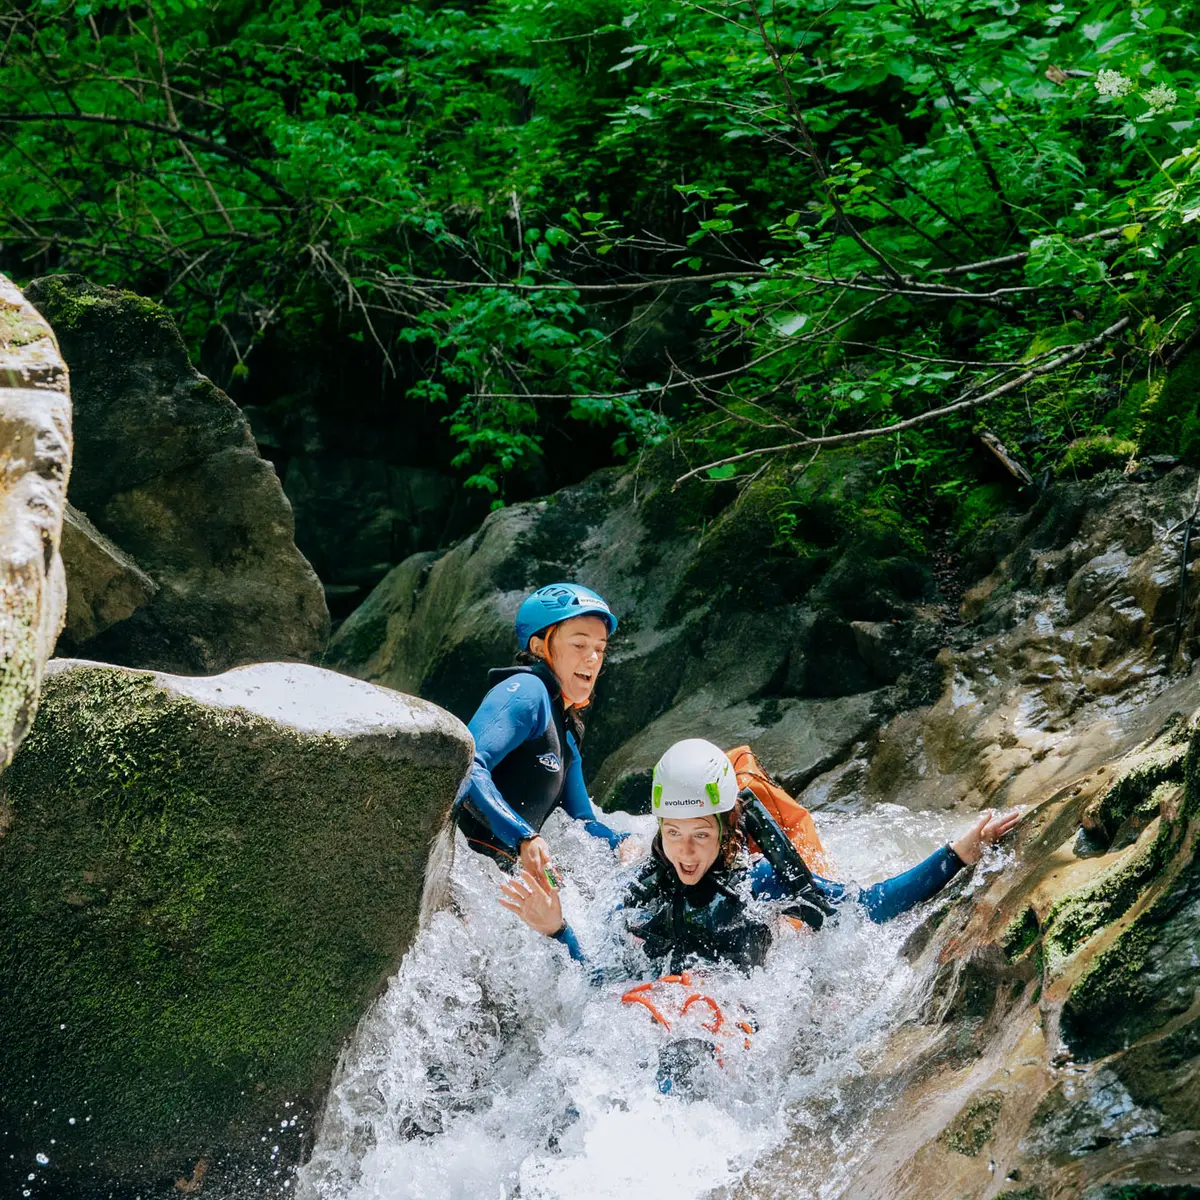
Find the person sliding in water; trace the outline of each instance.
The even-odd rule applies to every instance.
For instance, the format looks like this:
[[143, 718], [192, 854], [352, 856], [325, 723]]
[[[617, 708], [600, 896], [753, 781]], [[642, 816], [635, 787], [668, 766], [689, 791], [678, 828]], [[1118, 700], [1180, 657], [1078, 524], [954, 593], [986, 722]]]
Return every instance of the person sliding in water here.
[[560, 803], [569, 816], [582, 822], [589, 833], [616, 848], [625, 837], [597, 820], [584, 781], [579, 747], [583, 734], [581, 711], [589, 705], [617, 619], [601, 596], [579, 584], [561, 583], [539, 588], [521, 603], [514, 622], [519, 649], [516, 666], [489, 671], [490, 689], [468, 725], [477, 746], [467, 787], [452, 816], [473, 850], [492, 858], [508, 871], [520, 867], [548, 888], [554, 879], [551, 852], [539, 832], [548, 816]]
[[[699, 961], [731, 963], [745, 970], [760, 965], [773, 939], [775, 909], [816, 927], [841, 904], [853, 899], [873, 922], [884, 922], [938, 893], [963, 867], [979, 861], [983, 845], [998, 841], [1016, 825], [1020, 814], [982, 814], [964, 836], [942, 847], [909, 871], [860, 890], [808, 873], [794, 848], [749, 792], [739, 794], [733, 766], [723, 751], [705, 740], [690, 739], [676, 743], [659, 760], [652, 779], [652, 810], [660, 822], [649, 863], [638, 871], [621, 907], [627, 930], [639, 940], [655, 973], [678, 973]], [[560, 896], [538, 873], [527, 871], [502, 886], [500, 902], [534, 930], [565, 943], [574, 959], [586, 961], [572, 930], [563, 918]], [[752, 863], [745, 851], [744, 816], [753, 814], [755, 838], [768, 854]], [[778, 906], [755, 905], [756, 900], [781, 901]]]

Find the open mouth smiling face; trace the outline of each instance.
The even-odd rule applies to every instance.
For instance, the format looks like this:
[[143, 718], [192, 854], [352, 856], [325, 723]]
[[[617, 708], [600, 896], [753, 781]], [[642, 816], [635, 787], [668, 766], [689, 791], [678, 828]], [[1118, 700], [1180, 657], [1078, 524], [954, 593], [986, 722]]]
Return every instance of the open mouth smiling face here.
[[666, 818], [661, 821], [662, 844], [664, 853], [682, 882], [689, 885], [698, 882], [716, 861], [720, 848], [720, 832], [718, 820], [712, 816], [688, 818]]
[[579, 616], [568, 619], [554, 628], [546, 640], [535, 636], [531, 641], [531, 649], [546, 659], [557, 677], [565, 700], [573, 706], [582, 706], [589, 702], [606, 653], [608, 632], [604, 620], [595, 616]]

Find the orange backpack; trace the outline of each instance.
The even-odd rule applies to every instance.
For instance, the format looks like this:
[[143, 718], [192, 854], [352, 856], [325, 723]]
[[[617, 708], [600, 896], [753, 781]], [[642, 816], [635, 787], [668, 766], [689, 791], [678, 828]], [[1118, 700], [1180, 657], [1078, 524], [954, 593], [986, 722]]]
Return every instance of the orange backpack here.
[[[772, 815], [798, 851], [806, 864], [813, 872], [826, 878], [835, 878], [834, 865], [824, 849], [809, 811], [790, 796], [772, 780], [748, 745], [742, 745], [727, 752], [735, 771], [739, 789], [749, 788]], [[749, 848], [754, 853], [760, 848], [749, 838]]]

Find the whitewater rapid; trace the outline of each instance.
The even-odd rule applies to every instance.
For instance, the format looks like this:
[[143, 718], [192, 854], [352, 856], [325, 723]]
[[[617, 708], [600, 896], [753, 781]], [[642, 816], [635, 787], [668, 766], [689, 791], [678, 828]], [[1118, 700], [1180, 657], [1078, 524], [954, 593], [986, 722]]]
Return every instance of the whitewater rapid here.
[[[454, 866], [454, 910], [439, 912], [423, 931], [343, 1058], [309, 1164], [301, 1170], [294, 1192], [305, 1200], [626, 1200], [631, 1197], [681, 1200], [731, 1193], [750, 1165], [785, 1139], [820, 1138], [846, 1168], [865, 1151], [861, 1140], [847, 1134], [870, 1116], [842, 1105], [842, 1096], [864, 1072], [885, 1034], [914, 1010], [921, 984], [899, 950], [927, 905], [884, 926], [873, 925], [851, 904], [818, 935], [781, 928], [764, 967], [748, 975], [706, 968], [702, 986], [727, 1012], [751, 1012], [759, 1025], [749, 1048], [729, 1043], [722, 1067], [705, 1067], [707, 1096], [690, 1102], [657, 1090], [658, 1050], [670, 1038], [644, 1008], [619, 1002], [629, 984], [596, 984], [559, 944], [534, 934], [495, 902], [502, 876], [494, 865], [467, 850], [460, 837]], [[863, 813], [817, 813], [818, 828], [844, 879], [868, 883], [906, 869], [967, 826], [968, 819], [884, 805]], [[565, 875], [564, 908], [585, 949], [603, 957], [615, 927], [610, 916], [626, 880], [609, 848], [557, 813], [544, 830]], [[837, 1196], [837, 1179], [827, 1174], [820, 1180], [796, 1179], [796, 1199]], [[615, 814], [610, 822], [649, 843], [653, 820]], [[699, 1034], [696, 1009], [675, 1034]]]

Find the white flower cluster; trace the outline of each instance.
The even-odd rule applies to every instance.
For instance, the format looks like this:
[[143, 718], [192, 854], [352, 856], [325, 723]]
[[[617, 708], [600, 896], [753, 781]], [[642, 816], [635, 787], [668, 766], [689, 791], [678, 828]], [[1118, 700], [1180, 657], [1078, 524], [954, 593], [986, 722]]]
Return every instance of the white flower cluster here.
[[1098, 73], [1094, 86], [1101, 96], [1122, 97], [1130, 93], [1134, 87], [1133, 81], [1116, 70], [1101, 69]]
[[1175, 105], [1178, 98], [1177, 92], [1172, 88], [1162, 85], [1158, 85], [1146, 92], [1144, 98], [1152, 110], [1156, 112], [1169, 112]]

